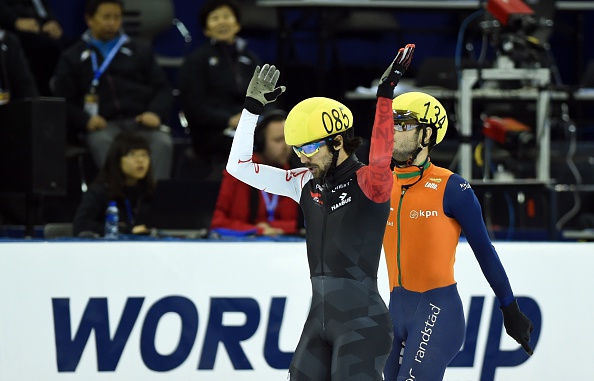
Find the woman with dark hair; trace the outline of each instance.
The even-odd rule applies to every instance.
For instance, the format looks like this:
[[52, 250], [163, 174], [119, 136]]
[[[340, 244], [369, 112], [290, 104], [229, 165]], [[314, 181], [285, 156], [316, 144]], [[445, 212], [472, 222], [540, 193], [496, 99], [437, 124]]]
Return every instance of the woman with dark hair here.
[[154, 190], [155, 182], [152, 172], [149, 143], [143, 136], [130, 132], [124, 132], [117, 136], [110, 147], [105, 163], [96, 180], [85, 194], [75, 214], [73, 232], [75, 236], [83, 236], [104, 235], [105, 211], [110, 201], [116, 201], [119, 210], [120, 232], [127, 234], [145, 234], [149, 232], [145, 224]]
[[194, 151], [202, 160], [212, 165], [216, 171], [224, 167], [230, 148], [234, 131], [237, 127], [243, 107], [244, 96], [256, 65], [260, 64], [260, 59], [256, 53], [249, 49], [247, 41], [239, 36], [241, 29], [241, 17], [238, 3], [233, 0], [206, 0], [201, 8], [198, 17], [199, 25], [207, 40], [186, 58], [179, 72], [179, 85], [181, 106], [188, 121], [188, 126], [191, 132]]
[[[298, 204], [291, 199], [254, 188], [232, 176], [225, 169], [223, 176], [215, 209], [211, 223], [211, 231], [222, 236], [243, 236], [247, 235], [268, 236], [289, 235], [298, 233], [298, 223], [299, 215]], [[280, 110], [273, 110], [262, 115], [255, 128], [253, 162], [285, 169], [291, 169], [290, 157], [292, 153], [291, 147], [286, 144], [284, 138], [284, 129], [287, 112]]]

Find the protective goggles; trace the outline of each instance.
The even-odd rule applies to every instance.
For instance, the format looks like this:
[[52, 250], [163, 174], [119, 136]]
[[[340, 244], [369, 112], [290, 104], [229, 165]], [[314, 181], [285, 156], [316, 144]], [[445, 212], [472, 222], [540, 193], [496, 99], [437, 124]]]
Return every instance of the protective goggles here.
[[419, 126], [418, 118], [416, 113], [411, 111], [405, 110], [393, 110], [394, 130], [400, 132], [409, 131], [413, 130]]
[[306, 144], [303, 145], [299, 147], [293, 146], [293, 149], [297, 156], [301, 156], [301, 154], [302, 154], [307, 157], [311, 157], [317, 153], [320, 149], [323, 146], [327, 144], [326, 139], [323, 139], [318, 141]]

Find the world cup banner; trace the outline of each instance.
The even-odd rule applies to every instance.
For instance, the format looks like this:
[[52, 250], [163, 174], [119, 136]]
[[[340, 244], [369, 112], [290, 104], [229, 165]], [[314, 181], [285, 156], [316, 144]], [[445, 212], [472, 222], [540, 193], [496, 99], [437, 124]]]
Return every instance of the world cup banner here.
[[[287, 379], [288, 368], [311, 303], [311, 289], [305, 242], [162, 242], [7, 242], [0, 245], [0, 381], [63, 380], [106, 381], [199, 380], [203, 381], [244, 380], [274, 381]], [[446, 371], [445, 381], [535, 380], [581, 379], [590, 372], [588, 351], [569, 349], [567, 344], [576, 340], [582, 343], [594, 341], [594, 330], [588, 328], [583, 319], [594, 312], [585, 294], [594, 288], [594, 279], [589, 273], [594, 266], [594, 243], [494, 243], [521, 308], [535, 325], [530, 344], [535, 354], [530, 358], [519, 345], [505, 333], [498, 302], [484, 277], [469, 245], [462, 240], [458, 246], [455, 274], [465, 311], [466, 327], [464, 344]], [[382, 257], [378, 281], [382, 295], [387, 303], [389, 294], [385, 262]]]

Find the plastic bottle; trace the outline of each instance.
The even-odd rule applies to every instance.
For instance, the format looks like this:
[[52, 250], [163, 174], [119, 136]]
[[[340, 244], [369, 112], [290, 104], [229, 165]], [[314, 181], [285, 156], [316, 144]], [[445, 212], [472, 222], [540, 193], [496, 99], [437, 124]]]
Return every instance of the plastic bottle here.
[[105, 239], [114, 240], [118, 239], [119, 233], [119, 225], [118, 227], [119, 219], [119, 212], [116, 201], [110, 201], [106, 210], [105, 217], [105, 233], [104, 235]]

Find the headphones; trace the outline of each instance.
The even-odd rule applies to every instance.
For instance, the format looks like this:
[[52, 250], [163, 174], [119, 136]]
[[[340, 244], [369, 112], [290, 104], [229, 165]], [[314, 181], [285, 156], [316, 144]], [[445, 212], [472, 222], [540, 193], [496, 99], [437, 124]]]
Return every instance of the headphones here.
[[266, 136], [265, 132], [271, 122], [278, 121], [282, 121], [286, 120], [287, 114], [285, 111], [278, 109], [272, 110], [261, 115], [256, 126], [254, 134], [254, 152], [263, 153], [266, 147]]

